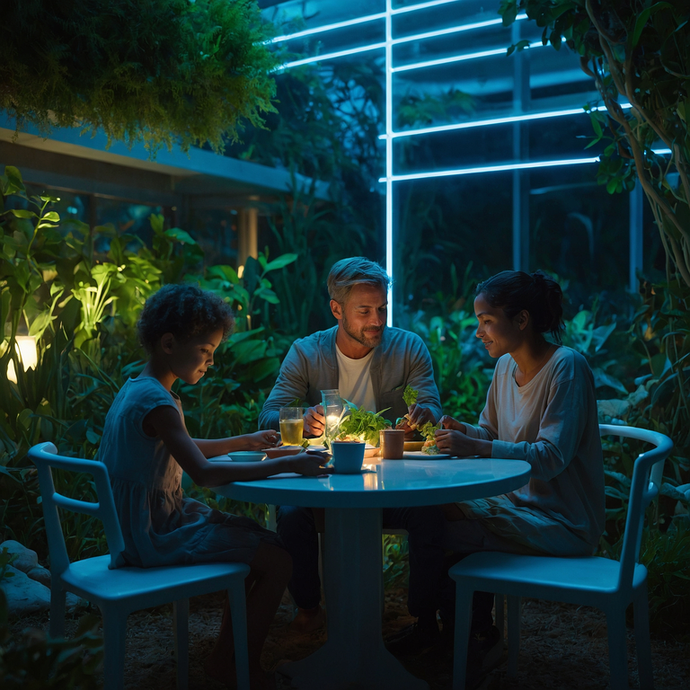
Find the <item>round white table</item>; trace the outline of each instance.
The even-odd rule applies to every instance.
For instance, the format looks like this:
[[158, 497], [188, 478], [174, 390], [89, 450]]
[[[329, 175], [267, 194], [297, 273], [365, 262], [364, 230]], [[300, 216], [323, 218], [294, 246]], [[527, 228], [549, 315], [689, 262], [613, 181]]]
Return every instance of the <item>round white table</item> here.
[[328, 615], [328, 641], [313, 654], [303, 660], [284, 665], [280, 670], [290, 677], [294, 687], [305, 690], [339, 690], [353, 686], [381, 690], [425, 690], [428, 685], [408, 672], [384, 647], [382, 636], [382, 577], [381, 558], [382, 508], [435, 505], [502, 494], [525, 485], [529, 480], [530, 466], [525, 461], [492, 459], [469, 459], [431, 460], [394, 460], [365, 465], [368, 471], [355, 475], [335, 474], [317, 478], [286, 474], [249, 482], [236, 482], [213, 489], [220, 495], [243, 501], [325, 508], [325, 529], [327, 546], [324, 556], [324, 585]]

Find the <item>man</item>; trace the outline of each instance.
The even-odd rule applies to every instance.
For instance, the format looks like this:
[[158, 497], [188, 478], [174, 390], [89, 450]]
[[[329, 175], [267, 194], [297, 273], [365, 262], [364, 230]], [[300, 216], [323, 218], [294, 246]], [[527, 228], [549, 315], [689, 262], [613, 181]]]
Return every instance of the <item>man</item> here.
[[[340, 260], [332, 267], [327, 280], [331, 310], [338, 323], [335, 327], [295, 341], [284, 360], [276, 383], [259, 416], [259, 427], [279, 429], [279, 409], [298, 399], [309, 405], [304, 417], [304, 434], [308, 437], [320, 436], [326, 427], [321, 403], [321, 390], [338, 389], [342, 397], [369, 411], [379, 411], [393, 423], [406, 414], [410, 415], [406, 430], [429, 421], [434, 423], [441, 417], [441, 406], [428, 350], [419, 336], [410, 332], [386, 326], [389, 277], [380, 265], [361, 256]], [[429, 629], [429, 639], [438, 634], [435, 618], [438, 584], [443, 572], [444, 553], [441, 542], [444, 526], [443, 513], [435, 507], [384, 509], [383, 526], [407, 529], [410, 548], [410, 579], [408, 605], [411, 615], [427, 620], [433, 615], [433, 630]], [[300, 632], [309, 632], [323, 625], [323, 612], [320, 606], [320, 582], [318, 572], [318, 541], [312, 509], [280, 505], [277, 509], [277, 530], [293, 559], [293, 575], [288, 587], [299, 610], [291, 628]], [[408, 385], [418, 391], [417, 403], [408, 408], [403, 399], [403, 392]]]

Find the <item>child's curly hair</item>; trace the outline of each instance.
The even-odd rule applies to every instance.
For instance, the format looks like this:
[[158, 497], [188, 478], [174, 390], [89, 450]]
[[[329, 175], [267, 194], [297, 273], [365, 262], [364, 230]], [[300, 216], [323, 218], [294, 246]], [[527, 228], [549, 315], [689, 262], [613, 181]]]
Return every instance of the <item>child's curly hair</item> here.
[[223, 340], [233, 329], [235, 322], [231, 307], [216, 294], [193, 285], [177, 284], [168, 284], [147, 299], [137, 324], [139, 339], [148, 353], [152, 353], [160, 339], [166, 333], [172, 333], [179, 341], [185, 341], [197, 336], [223, 329]]

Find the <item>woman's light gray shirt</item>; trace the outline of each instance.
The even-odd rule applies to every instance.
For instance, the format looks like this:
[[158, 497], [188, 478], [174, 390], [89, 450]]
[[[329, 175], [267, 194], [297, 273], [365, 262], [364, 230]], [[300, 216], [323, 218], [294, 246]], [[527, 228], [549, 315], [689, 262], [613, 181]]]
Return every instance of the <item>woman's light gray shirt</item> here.
[[590, 367], [583, 356], [568, 347], [559, 347], [535, 378], [523, 386], [518, 386], [515, 379], [517, 365], [510, 355], [504, 355], [498, 361], [487, 397], [487, 402], [477, 426], [466, 425], [468, 436], [492, 440], [492, 457], [526, 460], [531, 466], [531, 478], [527, 485], [507, 495], [514, 506], [536, 508], [542, 514], [564, 526], [594, 548], [604, 530], [605, 512], [604, 472], [593, 377]]

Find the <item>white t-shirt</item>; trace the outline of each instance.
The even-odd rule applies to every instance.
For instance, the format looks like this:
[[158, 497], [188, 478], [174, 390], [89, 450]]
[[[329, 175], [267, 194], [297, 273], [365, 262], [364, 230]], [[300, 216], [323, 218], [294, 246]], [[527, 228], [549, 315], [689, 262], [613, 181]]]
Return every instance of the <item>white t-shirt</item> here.
[[339, 380], [338, 387], [341, 397], [368, 411], [376, 412], [376, 403], [370, 371], [374, 350], [372, 349], [365, 357], [358, 359], [352, 359], [343, 354], [336, 343], [336, 350], [339, 372]]

